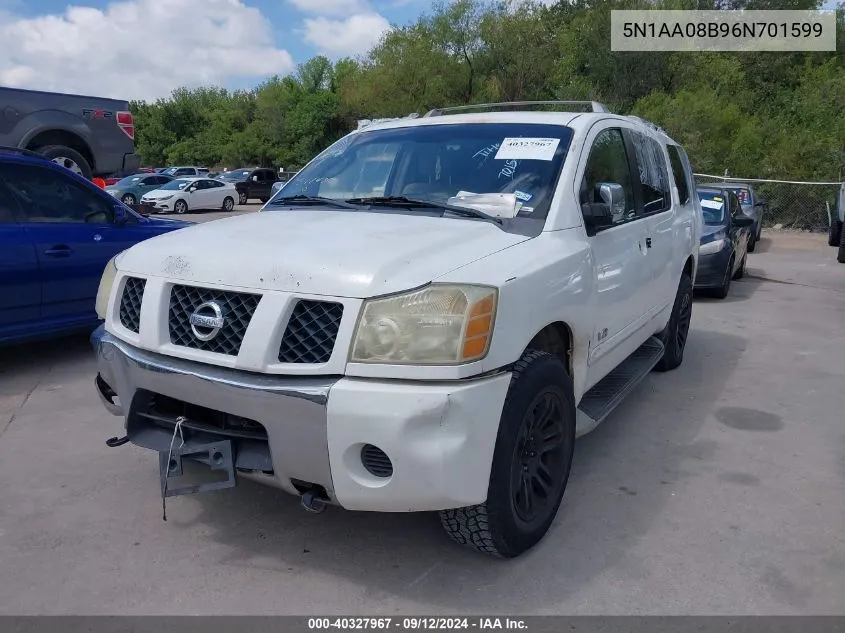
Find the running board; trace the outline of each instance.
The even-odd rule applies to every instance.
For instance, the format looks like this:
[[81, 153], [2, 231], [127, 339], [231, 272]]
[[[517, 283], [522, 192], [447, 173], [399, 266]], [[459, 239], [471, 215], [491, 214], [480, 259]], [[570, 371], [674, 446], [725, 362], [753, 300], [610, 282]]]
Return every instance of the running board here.
[[583, 395], [577, 411], [587, 417], [578, 434], [583, 435], [605, 420], [610, 414], [651, 371], [663, 356], [664, 348], [662, 341], [653, 336], [599, 382]]

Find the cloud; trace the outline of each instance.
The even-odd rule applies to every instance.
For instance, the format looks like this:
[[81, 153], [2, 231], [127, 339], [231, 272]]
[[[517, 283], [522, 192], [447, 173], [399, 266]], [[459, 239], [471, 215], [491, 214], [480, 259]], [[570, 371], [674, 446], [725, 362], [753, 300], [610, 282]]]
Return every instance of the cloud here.
[[347, 16], [353, 14], [361, 13], [369, 10], [369, 5], [367, 0], [290, 0], [290, 3], [300, 11], [320, 15], [330, 15]]
[[274, 74], [285, 75], [296, 66], [290, 54], [273, 43], [271, 24], [258, 9], [247, 7], [239, 0], [130, 0], [109, 4], [104, 10], [70, 5], [64, 13], [25, 18], [0, 12], [0, 39], [4, 52], [0, 59], [0, 85], [47, 90], [77, 92], [128, 99], [149, 99], [168, 95], [176, 87], [221, 84], [236, 78], [261, 78]]
[[380, 14], [373, 12], [354, 15], [346, 19], [333, 20], [325, 17], [309, 18], [304, 20], [305, 31], [304, 39], [324, 54], [331, 56], [338, 56], [362, 54], [371, 49], [390, 28], [390, 23]]

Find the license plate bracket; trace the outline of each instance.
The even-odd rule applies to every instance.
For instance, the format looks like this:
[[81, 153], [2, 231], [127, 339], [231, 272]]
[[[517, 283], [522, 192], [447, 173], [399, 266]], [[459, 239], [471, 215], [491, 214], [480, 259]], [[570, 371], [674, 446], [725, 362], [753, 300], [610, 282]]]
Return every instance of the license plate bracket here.
[[[230, 440], [221, 440], [215, 442], [196, 445], [186, 444], [180, 448], [174, 447], [170, 453], [163, 451], [159, 452], [160, 479], [163, 497], [171, 497], [230, 488], [235, 487], [237, 483], [234, 464], [232, 444]], [[224, 471], [227, 476], [226, 480], [173, 487], [169, 485], [168, 479], [183, 475], [183, 459], [188, 459], [205, 464], [213, 471]]]

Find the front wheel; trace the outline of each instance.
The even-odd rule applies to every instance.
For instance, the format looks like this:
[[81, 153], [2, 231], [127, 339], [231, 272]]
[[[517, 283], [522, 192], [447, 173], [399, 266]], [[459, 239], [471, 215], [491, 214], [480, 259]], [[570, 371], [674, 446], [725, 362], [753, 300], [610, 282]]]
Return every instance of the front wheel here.
[[829, 230], [829, 234], [828, 245], [832, 247], [839, 247], [843, 226], [843, 222], [835, 218], [831, 223]]
[[137, 203], [135, 196], [131, 194], [125, 194], [122, 198], [122, 202], [127, 205], [133, 205]]
[[755, 235], [750, 237], [748, 243], [747, 248], [747, 252], [752, 253], [755, 251], [757, 239], [756, 233]]
[[547, 532], [559, 509], [570, 473], [575, 441], [575, 409], [572, 382], [562, 362], [557, 357], [542, 351], [528, 350], [515, 365], [500, 421], [491, 469], [487, 500], [478, 505], [440, 511], [441, 522], [448, 535], [458, 543], [498, 557], [509, 558], [518, 556], [538, 543]]
[[676, 368], [681, 365], [691, 321], [693, 294], [693, 283], [690, 275], [684, 272], [681, 277], [673, 309], [669, 320], [660, 337], [664, 345], [664, 355], [655, 367], [656, 371], [668, 371]]
[[247, 195], [245, 192], [239, 192], [238, 197], [239, 195], [239, 202], [237, 202], [241, 205], [246, 205], [248, 200]]
[[747, 254], [744, 254], [739, 267], [734, 274], [733, 279], [736, 280], [742, 279], [746, 275], [747, 259]]
[[234, 201], [232, 197], [227, 196], [224, 199], [222, 207], [224, 211], [229, 212], [233, 210], [234, 206]]
[[188, 209], [187, 203], [183, 200], [180, 199], [175, 202], [174, 206], [174, 210], [176, 214], [185, 214]]
[[732, 255], [727, 267], [722, 286], [718, 288], [714, 291], [714, 296], [720, 299], [724, 299], [728, 296], [733, 276], [733, 269], [735, 261], [734, 256]]
[[845, 229], [840, 232], [839, 248], [838, 250], [837, 261], [840, 263], [845, 263]]

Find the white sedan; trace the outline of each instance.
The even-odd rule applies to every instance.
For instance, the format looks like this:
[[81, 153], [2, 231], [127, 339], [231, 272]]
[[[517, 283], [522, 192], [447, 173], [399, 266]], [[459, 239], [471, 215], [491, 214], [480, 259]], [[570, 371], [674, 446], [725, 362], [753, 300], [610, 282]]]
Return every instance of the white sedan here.
[[207, 209], [222, 209], [227, 212], [232, 210], [238, 197], [234, 184], [203, 177], [177, 178], [159, 188], [149, 192], [141, 198], [141, 204], [152, 207], [151, 212], [164, 213], [174, 212], [178, 214], [184, 214], [190, 210]]

